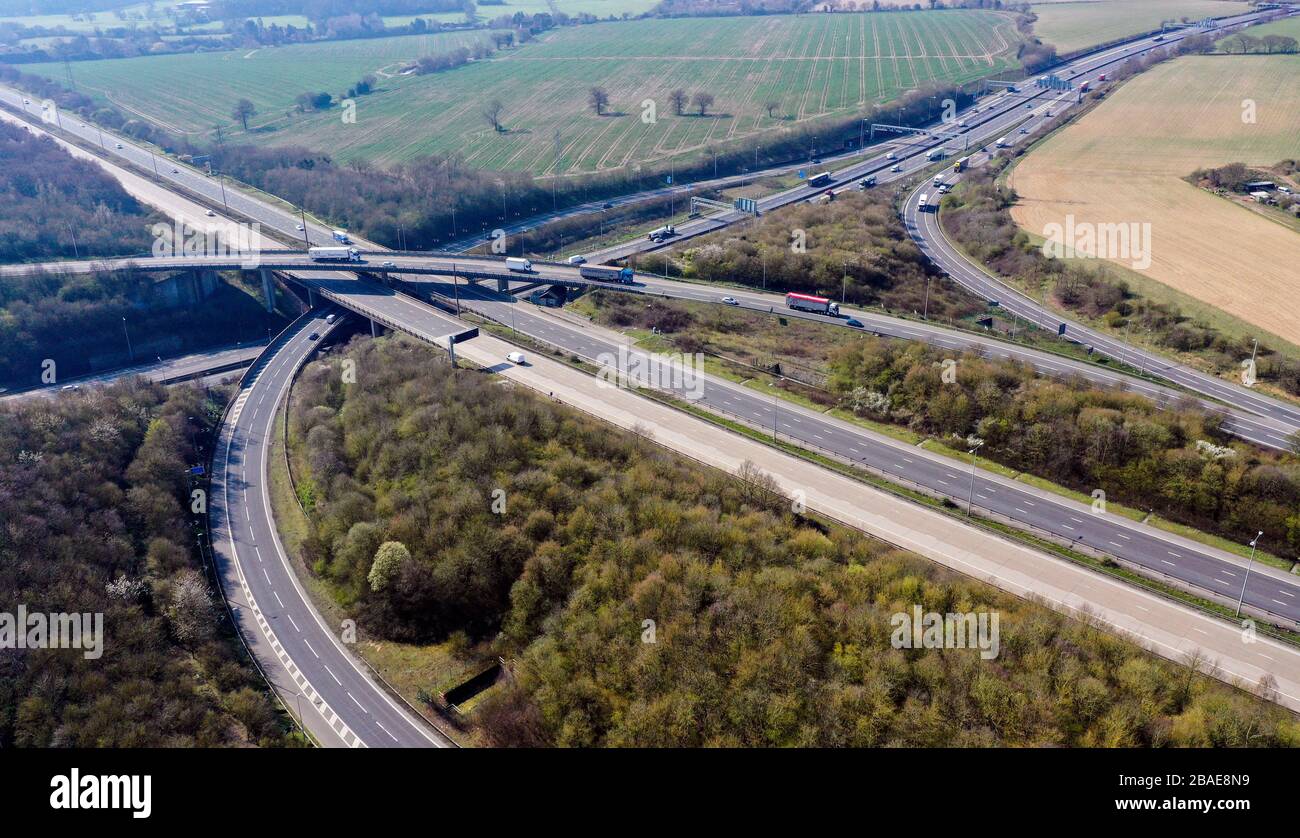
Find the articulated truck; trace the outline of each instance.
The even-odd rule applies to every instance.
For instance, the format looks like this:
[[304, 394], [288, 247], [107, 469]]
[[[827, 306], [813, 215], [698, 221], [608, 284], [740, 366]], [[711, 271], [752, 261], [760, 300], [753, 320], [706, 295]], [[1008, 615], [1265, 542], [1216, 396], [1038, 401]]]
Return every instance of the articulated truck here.
[[339, 261], [358, 262], [362, 260], [359, 249], [355, 247], [345, 247], [327, 246], [325, 247], [309, 247], [308, 252], [308, 257], [315, 261]]
[[599, 281], [629, 284], [633, 283], [633, 269], [625, 267], [594, 265], [583, 265], [578, 269], [581, 277]]
[[838, 305], [829, 299], [816, 296], [791, 292], [786, 295], [786, 304], [788, 308], [834, 316], [838, 316], [839, 312]]

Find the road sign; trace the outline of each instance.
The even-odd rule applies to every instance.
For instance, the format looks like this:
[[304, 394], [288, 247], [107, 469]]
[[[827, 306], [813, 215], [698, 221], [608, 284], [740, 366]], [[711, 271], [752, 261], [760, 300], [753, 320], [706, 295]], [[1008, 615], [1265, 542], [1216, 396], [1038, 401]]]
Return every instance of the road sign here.
[[740, 212], [757, 213], [757, 203], [756, 199], [748, 198], [736, 198], [733, 204], [734, 208]]
[[1060, 323], [1058, 326], [1058, 336], [1065, 336], [1067, 328], [1067, 323]]
[[806, 179], [806, 170], [800, 168], [797, 173], [798, 179]]
[[201, 476], [205, 474], [205, 468], [201, 465], [193, 467], [189, 470], [190, 475]]

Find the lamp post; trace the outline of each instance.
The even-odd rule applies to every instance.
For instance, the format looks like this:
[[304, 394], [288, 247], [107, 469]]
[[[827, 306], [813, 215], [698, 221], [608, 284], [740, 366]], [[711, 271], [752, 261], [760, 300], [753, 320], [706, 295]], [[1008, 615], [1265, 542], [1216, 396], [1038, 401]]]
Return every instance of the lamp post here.
[[975, 455], [978, 448], [984, 444], [982, 440], [974, 446], [968, 452], [971, 456], [971, 474], [970, 487], [968, 497], [968, 503], [966, 513], [968, 517], [971, 515], [973, 504], [973, 496], [975, 481]]
[[1253, 563], [1253, 557], [1255, 553], [1258, 540], [1263, 535], [1263, 531], [1258, 531], [1255, 539], [1250, 542], [1251, 551], [1249, 557], [1247, 570], [1244, 578], [1241, 592], [1235, 616], [1240, 616], [1241, 610], [1243, 606], [1246, 588]]
[[127, 324], [125, 316], [122, 316], [123, 329], [127, 344], [129, 357], [130, 362], [134, 362], [134, 355], [132, 346], [127, 328]]

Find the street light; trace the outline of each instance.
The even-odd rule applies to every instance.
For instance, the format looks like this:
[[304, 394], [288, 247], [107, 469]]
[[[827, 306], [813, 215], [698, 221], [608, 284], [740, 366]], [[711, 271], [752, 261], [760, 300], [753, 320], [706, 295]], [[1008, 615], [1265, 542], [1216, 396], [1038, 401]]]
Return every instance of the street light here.
[[127, 324], [125, 316], [122, 316], [123, 329], [127, 344], [130, 363], [134, 361], [134, 355], [131, 342], [129, 337], [129, 333], [127, 329]]
[[975, 463], [975, 455], [978, 448], [984, 444], [982, 440], [970, 448], [968, 453], [971, 455], [971, 473], [970, 488], [968, 496], [968, 503], [966, 513], [968, 517], [971, 515], [973, 504], [973, 496], [975, 481], [976, 466]]
[[1250, 542], [1251, 551], [1245, 576], [1235, 616], [1240, 616], [1246, 590], [1246, 586], [1248, 581], [1258, 540], [1263, 535], [1263, 531], [1258, 531], [1255, 539]]

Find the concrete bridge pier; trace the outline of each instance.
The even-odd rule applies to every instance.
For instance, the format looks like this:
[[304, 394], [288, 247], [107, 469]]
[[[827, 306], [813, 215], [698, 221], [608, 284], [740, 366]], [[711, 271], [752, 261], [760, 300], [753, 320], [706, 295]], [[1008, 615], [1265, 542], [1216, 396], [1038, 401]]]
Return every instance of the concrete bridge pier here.
[[373, 319], [369, 319], [370, 329], [372, 338], [379, 337], [383, 332], [383, 327]]
[[260, 271], [265, 307], [268, 313], [274, 311], [274, 286], [271, 271], [266, 268], [261, 268]]
[[497, 278], [497, 291], [501, 293], [509, 293], [509, 280], [505, 278]]
[[313, 288], [309, 287], [307, 288], [308, 296], [308, 304], [309, 308], [314, 308], [317, 304], [317, 299], [316, 294]]

